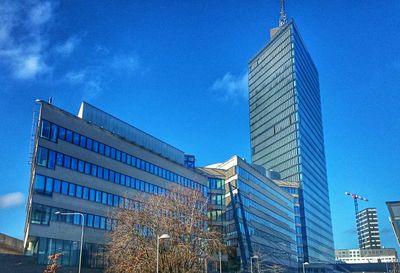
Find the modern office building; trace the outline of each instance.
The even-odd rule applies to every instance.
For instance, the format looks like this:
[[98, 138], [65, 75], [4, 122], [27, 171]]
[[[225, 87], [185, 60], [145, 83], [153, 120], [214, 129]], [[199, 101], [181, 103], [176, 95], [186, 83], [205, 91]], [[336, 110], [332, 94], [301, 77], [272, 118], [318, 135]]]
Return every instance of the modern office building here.
[[248, 272], [251, 266], [263, 268], [273, 265], [279, 265], [291, 272], [297, 271], [296, 235], [294, 225], [293, 198], [290, 194], [278, 187], [270, 178], [266, 177], [264, 168], [260, 166], [250, 165], [236, 155], [229, 160], [198, 169], [209, 177], [210, 198], [215, 207], [211, 217], [213, 221], [220, 221], [225, 230], [227, 244], [230, 249], [228, 263], [223, 271], [230, 272]]
[[298, 262], [303, 264], [304, 260], [304, 255], [303, 234], [304, 232], [302, 231], [305, 225], [305, 221], [304, 216], [301, 215], [300, 210], [300, 201], [302, 200], [302, 196], [301, 192], [300, 183], [295, 181], [286, 181], [279, 179], [273, 179], [272, 177], [273, 182], [293, 196], [294, 206], [294, 216], [295, 222], [296, 240], [297, 248]]
[[[82, 219], [80, 215], [61, 215], [54, 212], [82, 213], [84, 217], [84, 240], [83, 267], [101, 268], [104, 264], [103, 254], [108, 232], [113, 229], [115, 221], [111, 216], [112, 211], [119, 207], [130, 207], [135, 205], [135, 198], [140, 194], [161, 194], [175, 184], [198, 190], [207, 195], [207, 178], [193, 171], [193, 156], [185, 157], [184, 152], [84, 102], [82, 103], [78, 115], [71, 114], [49, 103], [39, 101], [40, 108], [37, 118], [34, 122], [37, 126], [34, 144], [24, 243], [25, 254], [36, 256], [38, 264], [47, 264], [49, 255], [62, 252], [61, 262], [63, 266], [76, 266], [78, 262]], [[185, 166], [188, 161], [190, 166]]]
[[389, 219], [393, 229], [394, 233], [394, 234], [399, 245], [400, 247], [400, 201], [392, 201], [390, 202], [386, 202], [386, 204], [388, 208], [390, 214], [390, 218]]
[[397, 251], [392, 248], [383, 248], [381, 249], [343, 249], [335, 250], [336, 261], [353, 264], [362, 263], [392, 263], [398, 261], [397, 255]]
[[376, 208], [366, 208], [361, 211], [356, 215], [358, 223], [358, 233], [360, 246], [358, 247], [361, 249], [379, 249], [381, 246], [379, 231], [377, 212]]
[[334, 263], [334, 249], [325, 156], [318, 71], [300, 35], [297, 27], [293, 21], [286, 22], [282, 1], [279, 27], [271, 30], [269, 43], [249, 61], [249, 94], [251, 153], [253, 163], [264, 166], [268, 170], [279, 171], [282, 180], [299, 182], [302, 193], [302, 200], [300, 200], [300, 212], [304, 221], [302, 241], [303, 247], [304, 261], [311, 263]]

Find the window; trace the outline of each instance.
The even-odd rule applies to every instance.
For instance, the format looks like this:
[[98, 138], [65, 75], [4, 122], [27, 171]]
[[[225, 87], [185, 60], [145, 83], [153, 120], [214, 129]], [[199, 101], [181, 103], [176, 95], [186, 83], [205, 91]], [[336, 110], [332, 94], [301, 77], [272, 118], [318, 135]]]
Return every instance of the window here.
[[99, 228], [100, 226], [100, 217], [96, 215], [93, 217], [93, 227], [95, 228]]
[[83, 173], [84, 172], [85, 162], [81, 160], [78, 160], [78, 171]]
[[51, 194], [53, 191], [53, 179], [48, 177], [46, 178], [46, 182], [45, 193], [47, 194]]
[[53, 191], [57, 193], [60, 193], [61, 191], [61, 181], [57, 179], [55, 179], [54, 182]]
[[41, 126], [41, 130], [40, 135], [42, 138], [49, 139], [50, 137], [50, 133], [51, 127], [50, 122], [43, 120], [42, 121]]
[[117, 161], [121, 161], [121, 151], [117, 150], [116, 151], [116, 159]]
[[68, 183], [64, 181], [63, 181], [61, 185], [61, 193], [65, 195], [69, 194], [68, 193]]
[[109, 179], [109, 170], [105, 168], [104, 167], [103, 178], [103, 179], [108, 181]]
[[115, 159], [116, 152], [115, 148], [110, 148], [110, 157], [113, 159]]
[[93, 227], [93, 215], [89, 214], [87, 216], [87, 226], [89, 227]]
[[40, 175], [36, 175], [35, 178], [35, 187], [34, 187], [36, 192], [44, 192], [45, 186], [45, 177]]
[[85, 187], [83, 189], [83, 199], [88, 200], [89, 200], [89, 188]]
[[73, 144], [78, 145], [79, 145], [80, 139], [80, 135], [79, 134], [74, 132], [73, 135]]
[[76, 188], [76, 197], [78, 198], [82, 198], [82, 186], [77, 185]]
[[97, 153], [98, 152], [98, 148], [99, 144], [97, 141], [93, 140], [93, 151]]
[[103, 168], [99, 166], [97, 168], [97, 176], [98, 178], [102, 178], [103, 176]]
[[76, 171], [78, 167], [78, 162], [76, 158], [71, 158], [71, 169]]
[[56, 142], [57, 140], [58, 126], [54, 124], [52, 124], [51, 127], [51, 132], [50, 139], [52, 142]]
[[99, 144], [99, 153], [103, 155], [104, 155], [104, 144], [100, 143]]
[[75, 188], [76, 188], [75, 184], [70, 184], [69, 187], [69, 191], [68, 195], [71, 196], [73, 196], [74, 198], [75, 194]]
[[95, 201], [99, 203], [101, 203], [101, 191], [96, 191], [96, 200]]
[[107, 204], [107, 193], [103, 192], [102, 195], [102, 204]]
[[57, 153], [56, 164], [57, 166], [61, 166], [62, 168], [63, 164], [63, 154], [59, 153]]
[[71, 158], [69, 156], [65, 155], [64, 156], [64, 164], [63, 164], [65, 168], [71, 168]]
[[37, 165], [47, 167], [47, 161], [48, 153], [48, 149], [40, 147], [38, 147], [37, 154]]
[[93, 144], [93, 140], [89, 138], [87, 138], [86, 144], [86, 148], [90, 150], [92, 150]]
[[52, 150], [49, 150], [47, 166], [49, 168], [54, 169], [56, 158], [55, 159], [56, 155], [56, 152]]
[[90, 189], [90, 201], [95, 201], [95, 195], [96, 191], [94, 189]]
[[93, 176], [97, 176], [97, 165], [92, 165], [91, 171], [91, 175]]
[[65, 128], [61, 127], [58, 127], [58, 138], [64, 140], [65, 140], [66, 136], [66, 132]]
[[68, 142], [72, 142], [73, 136], [73, 135], [72, 131], [68, 130], [66, 130], [66, 141]]
[[90, 174], [91, 164], [87, 162], [85, 162], [85, 174]]
[[106, 157], [110, 157], [110, 147], [106, 145], [105, 146], [105, 155]]
[[80, 146], [84, 148], [86, 147], [86, 137], [82, 135], [80, 135]]

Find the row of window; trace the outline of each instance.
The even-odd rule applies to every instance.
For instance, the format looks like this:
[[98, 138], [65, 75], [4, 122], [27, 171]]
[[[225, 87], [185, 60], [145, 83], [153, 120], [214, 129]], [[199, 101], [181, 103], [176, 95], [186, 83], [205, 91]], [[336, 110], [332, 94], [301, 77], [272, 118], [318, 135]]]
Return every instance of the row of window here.
[[113, 194], [82, 186], [72, 183], [36, 174], [35, 177], [34, 188], [35, 192], [41, 194], [52, 195], [52, 193], [58, 193], [64, 195], [94, 202], [99, 203], [110, 206], [125, 208], [138, 208], [140, 204], [137, 201]]
[[129, 154], [114, 148], [90, 138], [57, 125], [46, 120], [42, 120], [41, 125], [40, 136], [53, 142], [57, 142], [59, 139], [76, 145], [115, 160], [160, 177], [170, 181], [202, 192], [206, 196], [208, 188], [190, 179], [177, 174], [173, 172], [141, 159]]
[[100, 179], [104, 180], [141, 191], [154, 194], [161, 194], [166, 193], [167, 189], [161, 187], [111, 170], [70, 156], [45, 148], [39, 146], [37, 153], [37, 164], [49, 168], [54, 168], [55, 165], [66, 168], [99, 178]]
[[[50, 221], [55, 221], [60, 222], [77, 225], [81, 225], [82, 218], [80, 214], [68, 215], [55, 214], [56, 212], [69, 213], [73, 213], [73, 211], [52, 207], [47, 206], [35, 203], [33, 203], [32, 206], [31, 223], [45, 225], [49, 225]], [[101, 229], [110, 231], [114, 228], [116, 224], [116, 220], [102, 216], [85, 213], [83, 213], [84, 217], [84, 226], [97, 229]]]
[[212, 178], [208, 178], [208, 188], [211, 189], [224, 189], [225, 181], [224, 179]]
[[[30, 247], [28, 250], [28, 254], [35, 255], [39, 264], [50, 264], [51, 262], [47, 257], [56, 253], [62, 253], [58, 261], [62, 266], [77, 266], [79, 262], [80, 246], [80, 242], [76, 241], [62, 240], [50, 238], [36, 237], [29, 237], [28, 240]], [[105, 248], [103, 245], [90, 243], [83, 243], [82, 262], [82, 267], [99, 268], [103, 268], [105, 264]]]
[[225, 206], [225, 198], [223, 194], [215, 194], [211, 193], [209, 199], [209, 203], [212, 205], [221, 205]]
[[[272, 193], [273, 196], [277, 197], [278, 202], [286, 206], [291, 212], [293, 205], [293, 203], [278, 190], [272, 187], [265, 182], [255, 176], [249, 172], [242, 168], [238, 166], [235, 166], [236, 170], [235, 172], [241, 177], [256, 184], [265, 190], [271, 193]], [[270, 183], [273, 184], [273, 182]]]

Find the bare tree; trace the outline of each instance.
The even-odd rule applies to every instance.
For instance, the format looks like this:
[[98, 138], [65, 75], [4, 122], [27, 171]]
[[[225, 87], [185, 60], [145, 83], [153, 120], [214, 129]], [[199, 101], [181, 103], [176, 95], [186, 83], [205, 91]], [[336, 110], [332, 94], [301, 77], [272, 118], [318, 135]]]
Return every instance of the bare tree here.
[[210, 230], [207, 225], [207, 200], [200, 192], [181, 187], [177, 187], [162, 195], [142, 195], [127, 208], [120, 209], [113, 215], [117, 222], [116, 226], [110, 234], [110, 241], [106, 254], [108, 262], [107, 271], [116, 273], [151, 272], [156, 272], [156, 254], [157, 236], [167, 234], [171, 237], [160, 241], [159, 272], [182, 273], [199, 272], [203, 271], [207, 260], [215, 258], [220, 250], [224, 250], [224, 245], [222, 241], [222, 235], [218, 232]]
[[56, 273], [57, 271], [60, 267], [57, 261], [63, 254], [61, 253], [56, 253], [56, 254], [48, 256], [49, 260], [51, 260], [51, 264], [48, 265], [44, 271], [44, 273]]

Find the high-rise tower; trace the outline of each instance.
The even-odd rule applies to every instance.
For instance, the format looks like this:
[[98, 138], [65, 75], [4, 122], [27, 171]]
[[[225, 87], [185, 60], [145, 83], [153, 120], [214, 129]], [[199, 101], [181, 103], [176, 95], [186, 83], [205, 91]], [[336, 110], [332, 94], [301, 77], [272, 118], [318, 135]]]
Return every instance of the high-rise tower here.
[[358, 227], [359, 245], [360, 249], [377, 249], [381, 247], [379, 232], [377, 212], [376, 208], [366, 208], [358, 213], [356, 216], [359, 223]]
[[286, 22], [283, 0], [281, 3], [281, 14], [278, 27], [270, 31], [271, 38], [269, 42], [249, 63], [249, 95], [252, 162], [263, 166], [268, 170], [273, 170], [279, 172], [282, 180], [300, 182], [300, 191], [301, 227], [302, 241], [298, 250], [300, 261], [307, 261], [311, 263], [334, 262], [334, 250], [325, 157], [318, 72], [293, 21]]

